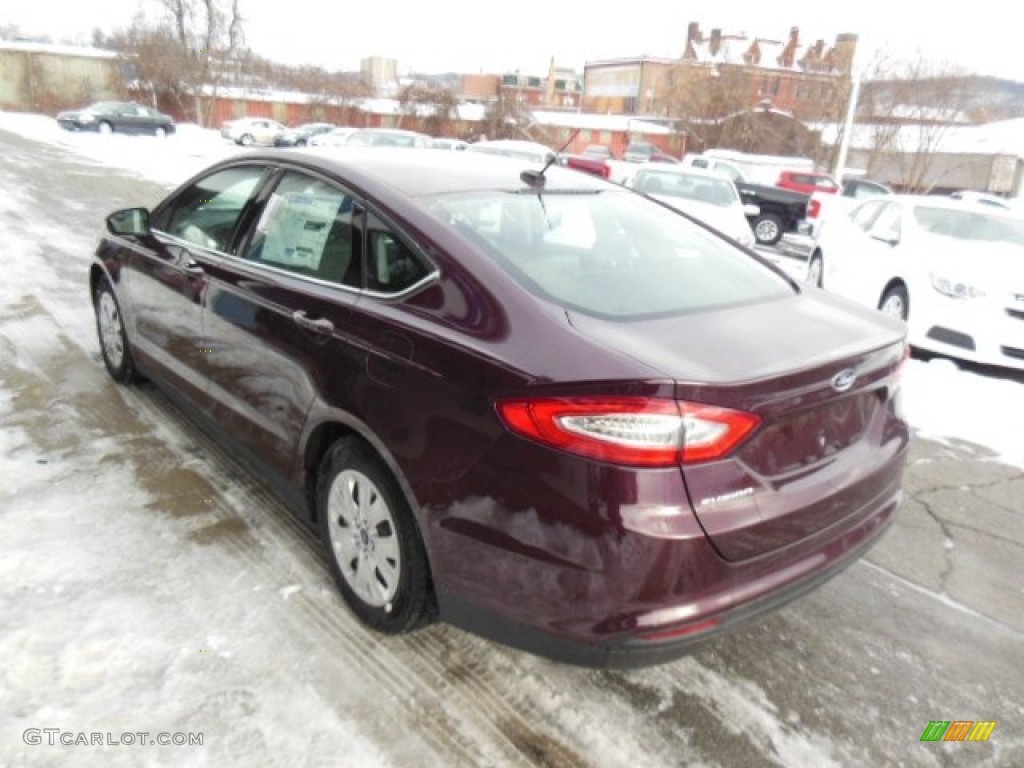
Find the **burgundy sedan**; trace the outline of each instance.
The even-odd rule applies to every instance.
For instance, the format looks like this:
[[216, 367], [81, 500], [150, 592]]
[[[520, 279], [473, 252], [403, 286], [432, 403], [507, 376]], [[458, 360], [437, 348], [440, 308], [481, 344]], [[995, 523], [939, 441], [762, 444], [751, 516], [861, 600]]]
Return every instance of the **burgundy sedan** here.
[[909, 434], [898, 403], [905, 328], [899, 321], [794, 282], [747, 251], [670, 207], [594, 177], [508, 158], [414, 150], [344, 148], [332, 153], [256, 153], [217, 164], [184, 184], [151, 212], [138, 208], [111, 214], [91, 268], [90, 285], [105, 366], [120, 383], [142, 375], [165, 389], [267, 478], [322, 535], [342, 596], [361, 621], [385, 633], [406, 632], [437, 618], [548, 657], [590, 665], [636, 665], [674, 658], [690, 645], [807, 592], [862, 555], [888, 527], [899, 501]]

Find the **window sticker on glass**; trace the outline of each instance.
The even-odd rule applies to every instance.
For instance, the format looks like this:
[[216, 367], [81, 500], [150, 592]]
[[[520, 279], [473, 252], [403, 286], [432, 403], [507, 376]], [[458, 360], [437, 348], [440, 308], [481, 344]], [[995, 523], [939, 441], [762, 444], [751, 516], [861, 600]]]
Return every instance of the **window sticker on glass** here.
[[318, 270], [331, 225], [338, 213], [342, 201], [339, 195], [319, 196], [304, 194], [288, 194], [280, 196], [267, 222], [260, 222], [265, 228], [266, 239], [263, 246], [262, 261], [292, 268]]

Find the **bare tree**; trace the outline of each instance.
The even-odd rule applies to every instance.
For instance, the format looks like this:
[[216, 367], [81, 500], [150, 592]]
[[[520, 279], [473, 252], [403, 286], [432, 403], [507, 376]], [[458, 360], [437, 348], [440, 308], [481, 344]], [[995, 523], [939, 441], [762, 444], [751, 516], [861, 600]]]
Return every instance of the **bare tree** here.
[[680, 63], [672, 67], [665, 78], [664, 91], [659, 98], [667, 114], [680, 120], [687, 132], [703, 147], [730, 144], [744, 144], [743, 126], [734, 126], [732, 134], [722, 137], [721, 120], [752, 107], [752, 88], [749, 76], [738, 68], [688, 63]]
[[960, 69], [947, 63], [924, 59], [900, 60], [882, 51], [868, 67], [856, 119], [861, 123], [859, 157], [869, 175], [879, 177], [908, 192], [929, 192], [938, 182], [936, 161], [951, 130], [969, 121], [973, 98], [970, 78]]
[[207, 125], [210, 121], [209, 106], [216, 97], [218, 88], [230, 73], [237, 58], [244, 54], [244, 21], [239, 0], [151, 0], [160, 10], [158, 22], [148, 21], [152, 15], [139, 11], [128, 29], [114, 33], [102, 42], [126, 55], [135, 68], [138, 80], [147, 84], [155, 94], [172, 99], [182, 113], [191, 114], [200, 125]]
[[522, 108], [521, 104], [513, 97], [504, 92], [499, 91], [498, 97], [489, 103], [484, 115], [482, 129], [484, 134], [490, 139], [533, 139], [528, 130], [529, 118]]
[[451, 126], [458, 116], [459, 97], [451, 90], [441, 85], [413, 82], [402, 89], [399, 94], [400, 116], [400, 128], [405, 117], [417, 117], [419, 129], [433, 136], [440, 136], [451, 130]]

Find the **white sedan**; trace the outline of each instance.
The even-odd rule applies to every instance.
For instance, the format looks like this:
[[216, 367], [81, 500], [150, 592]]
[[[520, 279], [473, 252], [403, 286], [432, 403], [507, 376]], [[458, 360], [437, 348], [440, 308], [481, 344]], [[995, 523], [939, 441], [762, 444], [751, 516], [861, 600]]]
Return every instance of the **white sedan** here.
[[947, 198], [897, 195], [865, 201], [844, 214], [826, 221], [809, 262], [807, 280], [828, 290], [902, 318], [909, 324], [909, 342], [915, 347], [965, 360], [1024, 370], [1024, 219], [993, 208], [985, 208]]
[[645, 165], [637, 169], [626, 181], [627, 186], [644, 193], [685, 213], [717, 230], [748, 248], [754, 247], [755, 239], [747, 218], [758, 214], [757, 206], [744, 205], [733, 181], [716, 173], [686, 167], [655, 163]]

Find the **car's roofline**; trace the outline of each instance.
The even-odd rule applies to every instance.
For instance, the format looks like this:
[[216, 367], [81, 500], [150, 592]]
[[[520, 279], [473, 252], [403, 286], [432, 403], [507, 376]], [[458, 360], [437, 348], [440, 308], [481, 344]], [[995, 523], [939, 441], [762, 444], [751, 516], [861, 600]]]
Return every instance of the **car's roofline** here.
[[[288, 150], [277, 153], [255, 153], [222, 161], [224, 165], [245, 161], [263, 161], [280, 164], [289, 160], [320, 172], [366, 186], [385, 185], [411, 197], [463, 192], [484, 191], [528, 192], [538, 190], [520, 178], [523, 171], [540, 169], [541, 163], [483, 153], [439, 153], [434, 147], [412, 148], [342, 146], [325, 148]], [[552, 191], [597, 191], [619, 189], [618, 185], [571, 170], [552, 166], [547, 171], [545, 189]]]

